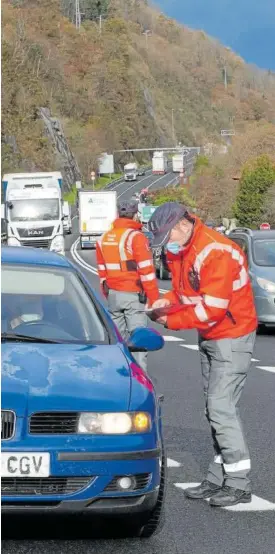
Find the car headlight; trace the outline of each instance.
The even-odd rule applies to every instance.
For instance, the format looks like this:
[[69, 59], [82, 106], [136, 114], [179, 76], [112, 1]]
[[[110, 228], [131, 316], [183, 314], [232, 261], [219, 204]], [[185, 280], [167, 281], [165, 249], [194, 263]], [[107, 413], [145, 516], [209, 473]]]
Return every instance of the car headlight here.
[[144, 412], [122, 413], [90, 413], [81, 413], [78, 424], [78, 432], [85, 434], [92, 434], [111, 435], [135, 433], [142, 433], [150, 431], [151, 427], [151, 420], [150, 415]]
[[55, 239], [52, 240], [50, 249], [55, 251], [57, 252], [64, 251], [64, 237], [60, 235], [57, 236], [53, 238]]
[[8, 240], [8, 246], [21, 246], [21, 244], [19, 240], [15, 237], [9, 237]]
[[261, 288], [270, 293], [275, 293], [275, 283], [271, 281], [267, 280], [263, 278], [258, 277], [256, 278], [257, 282]]

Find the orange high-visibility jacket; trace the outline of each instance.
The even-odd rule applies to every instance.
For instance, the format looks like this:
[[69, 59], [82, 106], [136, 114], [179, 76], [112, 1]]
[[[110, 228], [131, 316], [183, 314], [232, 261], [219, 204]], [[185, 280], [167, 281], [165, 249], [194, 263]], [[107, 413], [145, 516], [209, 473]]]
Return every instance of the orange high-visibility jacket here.
[[153, 304], [159, 297], [158, 283], [156, 278], [154, 266], [148, 240], [141, 231], [142, 225], [139, 223], [127, 218], [117, 218], [113, 224], [113, 228], [105, 233], [97, 243], [96, 250], [97, 263], [101, 286], [102, 286], [105, 280], [110, 289], [127, 292], [141, 292], [143, 289], [147, 296], [148, 304]]
[[247, 260], [241, 248], [231, 240], [206, 226], [196, 217], [194, 231], [190, 242], [179, 255], [167, 254], [167, 260], [172, 276], [172, 291], [165, 295], [172, 303], [183, 303], [182, 310], [168, 316], [166, 327], [175, 330], [196, 328], [205, 339], [237, 338], [254, 331], [257, 327], [257, 319], [252, 288], [248, 274]]

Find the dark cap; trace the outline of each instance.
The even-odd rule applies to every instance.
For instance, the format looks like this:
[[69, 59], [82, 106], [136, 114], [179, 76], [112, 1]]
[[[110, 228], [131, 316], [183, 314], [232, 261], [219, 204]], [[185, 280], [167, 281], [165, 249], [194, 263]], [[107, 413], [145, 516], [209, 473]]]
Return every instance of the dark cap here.
[[138, 206], [137, 202], [129, 200], [121, 201], [118, 205], [118, 209], [119, 217], [128, 217], [130, 218], [135, 216], [138, 212]]
[[153, 238], [150, 242], [152, 248], [155, 248], [163, 246], [169, 241], [169, 236], [172, 229], [178, 224], [180, 220], [187, 216], [190, 217], [187, 208], [183, 205], [176, 202], [167, 202], [156, 209], [152, 215], [148, 223], [148, 227], [149, 231], [153, 234]]

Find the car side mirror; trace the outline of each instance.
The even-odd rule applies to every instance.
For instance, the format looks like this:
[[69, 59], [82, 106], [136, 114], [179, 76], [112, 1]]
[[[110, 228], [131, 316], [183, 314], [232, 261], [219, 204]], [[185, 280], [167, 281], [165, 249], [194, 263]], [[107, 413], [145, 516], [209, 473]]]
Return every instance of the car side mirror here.
[[141, 327], [134, 330], [131, 334], [127, 343], [128, 349], [129, 347], [130, 352], [151, 352], [155, 351], [160, 350], [164, 347], [164, 340], [162, 336], [159, 332], [154, 329], [150, 328]]

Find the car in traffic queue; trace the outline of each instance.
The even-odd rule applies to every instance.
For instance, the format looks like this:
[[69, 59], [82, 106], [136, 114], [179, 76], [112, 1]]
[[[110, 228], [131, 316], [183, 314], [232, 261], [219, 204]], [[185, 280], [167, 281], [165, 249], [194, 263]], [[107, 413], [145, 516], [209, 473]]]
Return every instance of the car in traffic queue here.
[[137, 328], [125, 344], [104, 307], [86, 279], [69, 260], [55, 253], [31, 248], [3, 247], [1, 288], [2, 308], [2, 400], [1, 412], [2, 458], [2, 513], [23, 513], [85, 514], [92, 518], [118, 518], [118, 527], [132, 536], [149, 537], [161, 527], [164, 515], [163, 509], [166, 477], [166, 464], [162, 433], [161, 409], [162, 395], [157, 395], [150, 379], [137, 364], [133, 354], [138, 351], [156, 351], [164, 346], [163, 338], [155, 329]]
[[159, 247], [161, 248], [153, 249], [153, 259], [157, 277], [161, 280], [167, 280], [171, 279], [171, 273], [167, 262], [165, 248], [163, 247]]
[[[153, 262], [155, 267], [156, 275], [160, 280], [167, 280], [171, 279], [171, 273], [167, 262], [165, 249], [166, 248], [162, 247], [152, 249]], [[143, 225], [142, 231], [148, 239], [150, 244], [153, 237], [151, 231], [149, 231], [147, 225]]]
[[275, 230], [253, 230], [246, 228], [236, 228], [229, 234], [229, 238], [241, 247], [247, 257], [249, 268], [249, 273], [252, 283], [259, 326], [275, 326]]

